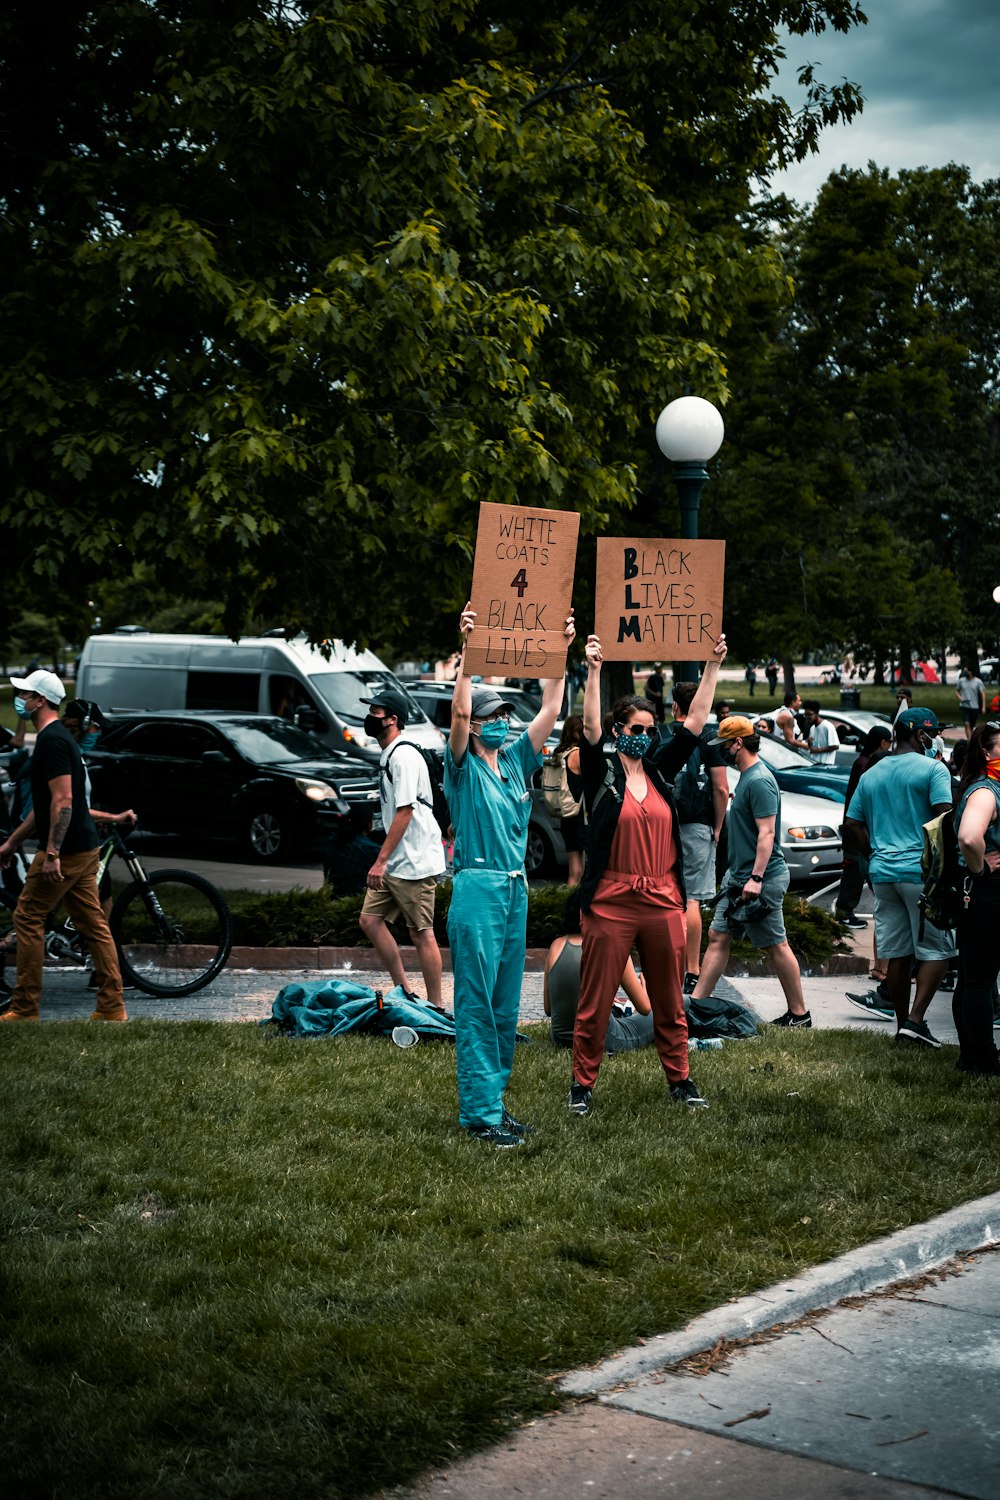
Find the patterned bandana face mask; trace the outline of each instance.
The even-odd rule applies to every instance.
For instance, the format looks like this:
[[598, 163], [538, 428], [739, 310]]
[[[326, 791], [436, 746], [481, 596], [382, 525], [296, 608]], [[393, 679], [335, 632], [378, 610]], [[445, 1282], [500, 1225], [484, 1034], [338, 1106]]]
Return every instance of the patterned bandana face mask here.
[[652, 744], [652, 736], [644, 731], [637, 733], [625, 733], [619, 728], [616, 744], [616, 748], [620, 753], [628, 758], [641, 759], [647, 754]]

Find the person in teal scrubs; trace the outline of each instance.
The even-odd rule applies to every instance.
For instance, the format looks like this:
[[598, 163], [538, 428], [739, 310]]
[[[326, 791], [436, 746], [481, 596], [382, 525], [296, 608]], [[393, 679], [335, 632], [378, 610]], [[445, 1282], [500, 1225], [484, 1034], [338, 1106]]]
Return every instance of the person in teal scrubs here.
[[[511, 741], [508, 722], [513, 708], [494, 687], [474, 683], [465, 672], [464, 648], [453, 695], [451, 730], [445, 757], [445, 790], [455, 831], [453, 892], [447, 921], [454, 981], [459, 1122], [471, 1136], [503, 1149], [520, 1145], [530, 1129], [511, 1116], [503, 1100], [513, 1061], [526, 945], [527, 883], [524, 867], [531, 803], [530, 777], [542, 762], [541, 748], [554, 727], [563, 698], [564, 678], [542, 680], [542, 707], [523, 733]], [[475, 629], [475, 612], [467, 603], [459, 626], [466, 644]], [[575, 635], [572, 614], [567, 621], [565, 635], [569, 643]]]

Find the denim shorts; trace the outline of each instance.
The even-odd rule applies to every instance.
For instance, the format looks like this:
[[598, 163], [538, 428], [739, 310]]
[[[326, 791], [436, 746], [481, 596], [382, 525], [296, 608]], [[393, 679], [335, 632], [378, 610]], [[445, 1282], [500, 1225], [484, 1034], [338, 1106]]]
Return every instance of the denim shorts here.
[[[762, 885], [761, 894], [763, 900], [769, 903], [772, 909], [762, 920], [745, 924], [746, 937], [757, 949], [766, 949], [784, 943], [787, 939], [784, 925], [782, 901], [790, 880], [787, 865], [783, 862], [777, 874], [768, 874]], [[734, 936], [726, 919], [726, 913], [729, 903], [728, 897], [723, 896], [717, 906], [711, 925], [711, 930]], [[724, 889], [736, 883], [728, 870], [722, 881]]]
[[899, 881], [887, 883], [873, 882], [875, 939], [880, 960], [913, 956], [919, 961], [947, 959], [956, 955], [956, 934], [939, 929], [925, 922], [923, 940], [919, 939], [920, 923], [919, 900], [922, 888], [921, 883]]

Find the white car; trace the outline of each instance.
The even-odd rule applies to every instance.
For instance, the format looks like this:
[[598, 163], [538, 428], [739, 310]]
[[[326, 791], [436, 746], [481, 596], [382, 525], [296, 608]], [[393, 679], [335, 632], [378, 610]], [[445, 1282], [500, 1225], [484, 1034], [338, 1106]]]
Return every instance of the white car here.
[[[837, 875], [843, 867], [842, 829], [845, 803], [794, 792], [780, 791], [780, 847], [788, 865], [792, 883], [811, 881], [820, 877]], [[730, 793], [734, 791], [739, 779], [739, 772], [731, 766], [727, 771]]]

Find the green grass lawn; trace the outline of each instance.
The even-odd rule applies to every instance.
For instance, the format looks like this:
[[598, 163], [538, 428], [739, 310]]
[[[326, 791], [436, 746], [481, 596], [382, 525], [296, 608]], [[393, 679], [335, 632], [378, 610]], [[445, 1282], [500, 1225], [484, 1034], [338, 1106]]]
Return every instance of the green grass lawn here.
[[360, 1497], [490, 1440], [557, 1403], [552, 1377], [875, 1237], [998, 1187], [997, 1088], [959, 1081], [951, 1048], [932, 1055], [896, 1051], [884, 1034], [829, 1032], [766, 1037], [697, 1056], [696, 1077], [713, 1104], [707, 1113], [672, 1106], [651, 1053], [620, 1056], [605, 1065], [592, 1116], [580, 1121], [564, 1108], [569, 1064], [538, 1028], [518, 1054], [509, 1104], [540, 1130], [519, 1152], [496, 1153], [466, 1138], [455, 1125], [454, 1050], [426, 1044], [406, 1053], [381, 1040], [286, 1042], [249, 1025], [133, 1023], [123, 1029], [66, 1023], [2, 1028], [2, 1391], [7, 1492], [27, 1497]]

